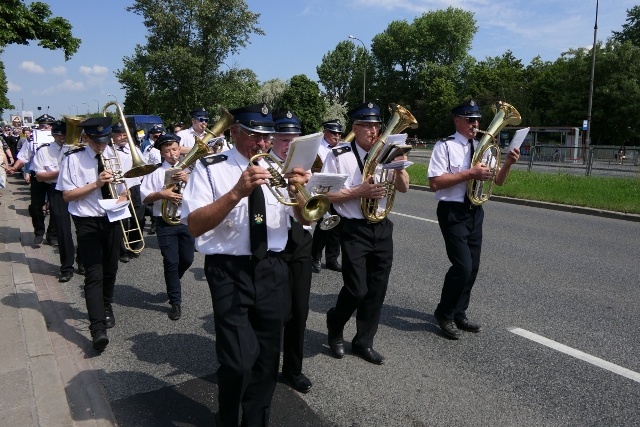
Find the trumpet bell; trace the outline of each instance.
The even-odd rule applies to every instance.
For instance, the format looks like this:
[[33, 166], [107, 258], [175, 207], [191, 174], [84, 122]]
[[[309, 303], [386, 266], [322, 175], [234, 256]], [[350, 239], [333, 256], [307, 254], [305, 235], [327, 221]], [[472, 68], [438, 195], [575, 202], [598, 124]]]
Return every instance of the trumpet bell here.
[[122, 175], [126, 178], [134, 178], [146, 175], [156, 170], [160, 165], [158, 164], [147, 164], [142, 161], [141, 164], [132, 166], [133, 167]]
[[330, 203], [328, 197], [322, 194], [318, 194], [308, 198], [309, 194], [305, 189], [304, 194], [299, 190], [304, 189], [301, 185], [298, 189], [302, 199], [307, 201], [301, 209], [301, 213], [304, 219], [311, 222], [316, 221], [323, 217], [329, 208]]

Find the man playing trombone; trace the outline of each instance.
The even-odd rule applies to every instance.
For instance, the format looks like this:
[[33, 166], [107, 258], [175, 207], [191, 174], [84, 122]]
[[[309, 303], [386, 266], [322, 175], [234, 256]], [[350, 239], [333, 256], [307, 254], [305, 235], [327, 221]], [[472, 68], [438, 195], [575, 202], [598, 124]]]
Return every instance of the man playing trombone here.
[[[268, 149], [274, 132], [271, 110], [264, 104], [256, 104], [229, 111], [235, 117], [230, 133], [235, 143], [233, 148], [221, 154], [205, 156], [197, 162], [183, 194], [182, 217], [196, 241], [196, 249], [205, 255], [205, 273], [212, 297], [215, 325], [217, 358], [220, 365], [218, 369], [218, 426], [238, 426], [238, 412], [242, 409], [242, 425], [268, 425], [271, 401], [276, 385], [283, 321], [283, 300], [288, 278], [288, 269], [282, 253], [287, 243], [289, 214], [303, 224], [309, 224], [303, 218], [299, 205], [289, 208], [280, 203], [267, 187], [271, 175], [264, 160], [258, 160], [254, 166], [251, 161], [253, 156]], [[296, 183], [304, 185], [308, 178], [305, 170], [297, 168], [285, 175], [291, 185]]]
[[103, 153], [111, 139], [111, 119], [107, 117], [96, 117], [85, 120], [78, 125], [84, 129], [87, 145], [67, 152], [61, 166], [56, 188], [62, 192], [76, 228], [78, 246], [85, 269], [84, 290], [94, 350], [102, 352], [110, 342], [106, 330], [116, 325], [112, 307], [118, 263], [120, 243], [122, 236], [121, 225], [116, 221], [110, 222], [104, 209], [100, 204], [100, 200], [114, 198], [124, 189], [114, 182], [114, 173], [105, 167]]

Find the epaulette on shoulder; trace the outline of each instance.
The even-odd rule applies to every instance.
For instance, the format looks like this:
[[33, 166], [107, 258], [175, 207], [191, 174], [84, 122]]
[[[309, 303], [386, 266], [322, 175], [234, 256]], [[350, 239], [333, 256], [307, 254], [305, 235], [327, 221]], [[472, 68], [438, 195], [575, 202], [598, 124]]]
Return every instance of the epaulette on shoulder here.
[[71, 149], [64, 153], [65, 156], [67, 156], [71, 154], [77, 153], [85, 150], [85, 148], [83, 145], [82, 147], [78, 147], [73, 149]]
[[36, 152], [40, 150], [42, 148], [50, 146], [50, 143], [44, 143], [42, 144], [41, 144], [36, 148]]
[[340, 147], [333, 148], [332, 151], [335, 157], [348, 152], [351, 152], [351, 147], [349, 146], [338, 146]]
[[206, 167], [220, 162], [228, 160], [228, 156], [223, 154], [212, 154], [202, 157], [200, 160], [202, 164]]

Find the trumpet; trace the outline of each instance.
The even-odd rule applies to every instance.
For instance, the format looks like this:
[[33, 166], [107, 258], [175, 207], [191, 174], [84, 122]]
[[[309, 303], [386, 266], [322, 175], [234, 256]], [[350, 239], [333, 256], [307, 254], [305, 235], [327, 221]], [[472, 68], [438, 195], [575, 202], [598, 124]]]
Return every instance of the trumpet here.
[[[297, 196], [288, 198], [283, 194], [281, 189], [286, 188], [288, 185], [282, 174], [283, 166], [277, 158], [273, 154], [269, 153], [258, 152], [258, 154], [252, 156], [249, 162], [250, 166], [255, 164], [259, 159], [264, 157], [269, 164], [267, 171], [272, 175], [268, 181], [267, 186], [276, 199], [281, 203], [288, 206], [294, 206], [298, 205], [300, 200], [304, 202], [301, 212], [303, 218], [308, 221], [316, 221], [323, 217], [328, 210], [330, 203], [328, 197], [323, 194], [312, 194], [299, 183], [293, 184], [297, 191]], [[271, 165], [276, 165], [277, 169]]]

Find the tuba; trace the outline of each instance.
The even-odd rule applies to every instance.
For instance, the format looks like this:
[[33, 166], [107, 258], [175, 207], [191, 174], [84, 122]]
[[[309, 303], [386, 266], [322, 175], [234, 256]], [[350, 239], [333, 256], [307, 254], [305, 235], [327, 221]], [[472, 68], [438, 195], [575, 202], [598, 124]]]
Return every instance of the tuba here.
[[129, 148], [132, 158], [132, 168], [124, 174], [124, 178], [136, 178], [151, 173], [160, 166], [158, 165], [150, 165], [144, 162], [135, 148], [134, 140], [131, 135], [124, 115], [122, 109], [118, 103], [114, 101], [109, 101], [103, 108], [103, 114], [106, 118], [106, 110], [111, 106], [115, 106], [120, 120], [124, 127], [127, 137]]
[[[276, 199], [281, 203], [288, 206], [294, 206], [298, 205], [298, 200], [304, 201], [304, 205], [301, 209], [301, 213], [303, 218], [308, 221], [316, 221], [323, 217], [328, 210], [330, 205], [328, 197], [323, 194], [312, 194], [301, 185], [297, 183], [294, 185], [297, 191], [296, 198], [287, 197], [283, 195], [281, 189], [287, 188], [287, 184], [282, 174], [283, 166], [277, 158], [273, 154], [261, 152], [251, 157], [249, 161], [250, 166], [255, 164], [262, 156], [270, 165], [266, 170], [272, 175], [268, 181], [267, 186]], [[280, 169], [276, 169], [272, 164]]]
[[[182, 170], [193, 165], [194, 162], [205, 155], [209, 154], [209, 148], [207, 143], [197, 137], [193, 148], [186, 154], [184, 158], [175, 164], [173, 168]], [[170, 225], [180, 225], [180, 218], [178, 215], [178, 209], [181, 204], [172, 202], [166, 199], [162, 199], [161, 206], [161, 212], [163, 220]], [[179, 182], [177, 183], [168, 184], [164, 189], [172, 188], [173, 192], [179, 194], [183, 191], [183, 182]]]
[[484, 133], [474, 152], [471, 165], [472, 168], [479, 163], [484, 163], [489, 167], [493, 177], [489, 181], [470, 180], [468, 183], [467, 195], [472, 205], [478, 206], [484, 203], [490, 198], [496, 175], [500, 167], [501, 152], [497, 142], [496, 137], [503, 128], [508, 125], [518, 125], [521, 121], [520, 113], [511, 105], [502, 101], [498, 101], [491, 106], [495, 116], [486, 131], [476, 129], [476, 132]]
[[375, 142], [370, 150], [362, 171], [363, 182], [370, 176], [374, 176], [374, 182], [384, 184], [386, 191], [386, 205], [384, 210], [378, 209], [379, 199], [361, 198], [361, 210], [365, 219], [372, 223], [377, 223], [384, 219], [392, 209], [395, 196], [395, 186], [388, 169], [384, 169], [380, 172], [380, 176], [376, 176], [376, 169], [379, 163], [379, 157], [386, 143], [387, 138], [391, 135], [399, 133], [408, 127], [414, 129], [418, 127], [418, 122], [410, 112], [402, 106], [397, 104], [389, 104], [389, 110], [392, 114], [384, 132]]
[[85, 118], [76, 116], [61, 115], [65, 119], [66, 129], [65, 145], [71, 145], [77, 147], [85, 144], [81, 142], [82, 128], [78, 126]]
[[[205, 129], [206, 135], [202, 138], [196, 137], [196, 146], [198, 141], [200, 141], [207, 146], [209, 146], [209, 141], [218, 137], [223, 136], [225, 130], [233, 124], [235, 118], [224, 108], [220, 108], [220, 117], [216, 123], [209, 129]], [[218, 153], [222, 149], [222, 145], [218, 142], [214, 142], [210, 148], [212, 153]]]

